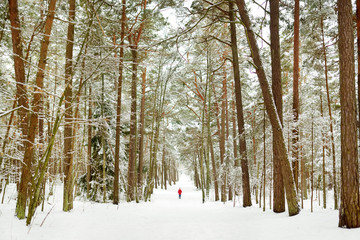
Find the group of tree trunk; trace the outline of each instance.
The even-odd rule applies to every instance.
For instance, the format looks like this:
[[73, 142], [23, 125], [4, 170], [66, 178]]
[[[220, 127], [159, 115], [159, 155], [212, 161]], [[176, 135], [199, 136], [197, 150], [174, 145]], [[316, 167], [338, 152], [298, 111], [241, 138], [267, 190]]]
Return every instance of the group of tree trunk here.
[[[270, 23], [272, 82], [272, 93], [268, 83], [257, 44], [256, 35], [252, 29], [251, 23], [244, 0], [236, 0], [242, 24], [245, 28], [247, 39], [254, 65], [260, 84], [264, 101], [265, 109], [273, 130], [273, 166], [273, 212], [285, 212], [285, 195], [290, 216], [299, 214], [300, 208], [297, 197], [301, 196], [301, 204], [303, 208], [303, 200], [307, 198], [309, 188], [307, 180], [309, 176], [313, 179], [314, 169], [309, 170], [305, 164], [305, 159], [300, 139], [302, 135], [299, 125], [300, 108], [299, 91], [300, 68], [299, 63], [299, 44], [300, 5], [299, 1], [295, 1], [294, 29], [293, 94], [293, 127], [291, 137], [291, 158], [285, 143], [284, 130], [282, 116], [282, 90], [279, 27], [279, 1], [270, 1]], [[358, 227], [359, 207], [358, 167], [357, 163], [356, 116], [351, 114], [356, 114], [355, 80], [349, 81], [350, 77], [354, 78], [354, 69], [343, 70], [354, 64], [354, 53], [352, 34], [351, 30], [347, 30], [340, 25], [347, 21], [342, 19], [344, 13], [339, 12], [339, 31], [340, 41], [339, 45], [340, 61], [340, 72], [348, 72], [346, 76], [340, 74], [341, 116], [341, 198], [339, 227]], [[241, 91], [235, 22], [233, 11], [233, 4], [230, 0], [228, 10], [222, 5], [207, 2], [210, 6], [219, 10], [224, 13], [229, 12], [231, 42], [226, 43], [220, 39], [216, 39], [232, 48], [232, 60], [236, 99], [240, 153], [242, 161], [243, 207], [251, 206], [251, 199], [249, 183], [249, 171], [246, 156], [246, 142], [241, 140], [244, 136], [244, 117], [242, 106]], [[324, 74], [330, 133], [328, 139], [323, 135], [323, 156], [321, 180], [322, 186], [315, 187], [323, 191], [323, 207], [326, 208], [327, 201], [326, 197], [327, 187], [325, 160], [326, 155], [325, 151], [329, 151], [332, 158], [332, 177], [331, 182], [334, 195], [334, 208], [338, 210], [338, 194], [334, 131], [328, 78], [327, 47], [325, 42], [323, 17], [321, 17], [320, 25], [321, 29], [321, 40], [324, 65]], [[221, 111], [217, 109], [218, 119], [218, 133], [221, 167], [213, 164], [213, 178], [215, 189], [215, 200], [219, 200], [217, 183], [221, 183], [221, 200], [226, 201], [225, 193], [232, 195], [231, 185], [226, 186], [229, 167], [224, 165], [225, 153], [226, 129], [228, 105], [222, 100]], [[204, 171], [202, 157], [207, 155], [202, 146], [194, 157], [195, 184], [202, 189], [208, 184], [203, 175]], [[350, 2], [338, 1], [339, 9], [347, 4], [351, 7]], [[347, 34], [348, 45], [342, 46], [346, 40], [341, 41], [342, 34]], [[238, 159], [234, 153], [232, 164], [237, 167]], [[206, 114], [210, 106], [204, 104], [203, 110]], [[314, 192], [314, 181], [311, 179], [311, 192]], [[226, 98], [226, 86], [221, 95]], [[199, 98], [205, 103], [206, 95]], [[256, 161], [256, 149], [254, 148], [254, 161]], [[210, 126], [202, 119], [202, 125]], [[236, 141], [232, 148], [237, 151]], [[347, 27], [351, 27], [351, 19], [349, 20]], [[323, 109], [321, 100], [321, 113], [323, 118]], [[264, 171], [263, 176], [267, 173], [263, 164]], [[343, 11], [351, 14], [349, 9]], [[344, 117], [346, 111], [351, 113]], [[342, 53], [346, 47], [348, 52]], [[206, 139], [202, 133], [201, 138]], [[330, 148], [326, 145], [330, 142]], [[214, 147], [208, 143], [210, 148]], [[205, 141], [201, 140], [201, 145]], [[221, 173], [217, 175], [219, 169]], [[320, 9], [322, 4], [320, 0]]]
[[[23, 164], [21, 168], [21, 177], [19, 181], [16, 214], [20, 220], [26, 217], [25, 211], [28, 205], [27, 224], [30, 224], [36, 208], [45, 196], [42, 195], [46, 180], [45, 175], [50, 170], [48, 167], [52, 152], [55, 141], [59, 142], [57, 135], [60, 125], [64, 119], [63, 143], [64, 151], [60, 169], [55, 168], [54, 174], [61, 172], [64, 176], [63, 211], [69, 211], [73, 208], [74, 192], [78, 186], [79, 164], [74, 165], [74, 155], [79, 143], [77, 136], [79, 129], [79, 99], [87, 81], [91, 78], [91, 73], [85, 80], [81, 71], [79, 87], [74, 88], [73, 78], [75, 74], [75, 68], [82, 57], [82, 71], [85, 69], [86, 61], [83, 55], [90, 44], [88, 39], [90, 27], [87, 31], [76, 60], [73, 55], [76, 21], [75, 17], [76, 7], [75, 0], [68, 0], [68, 22], [65, 57], [64, 91], [59, 99], [58, 109], [53, 123], [49, 121], [47, 143], [44, 134], [44, 98], [49, 97], [44, 87], [44, 78], [47, 74], [46, 67], [47, 56], [53, 22], [56, 10], [56, 0], [51, 0], [48, 4], [48, 9], [42, 17], [43, 26], [38, 68], [35, 89], [28, 93], [29, 86], [25, 75], [28, 55], [24, 58], [23, 47], [22, 31], [19, 9], [17, 0], [9, 0], [9, 18], [11, 25], [12, 40], [16, 86], [16, 102], [11, 113], [9, 128], [15, 115], [13, 114], [17, 109], [19, 126], [22, 133], [22, 143], [18, 150], [23, 151]], [[158, 186], [161, 178], [161, 187], [173, 184], [178, 179], [177, 164], [170, 157], [166, 157], [166, 144], [162, 144], [162, 160], [159, 165], [157, 158], [157, 151], [160, 147], [159, 133], [161, 129], [161, 122], [164, 117], [164, 104], [166, 93], [166, 83], [158, 83], [163, 79], [158, 79], [154, 101], [150, 154], [152, 157], [149, 169], [150, 174], [143, 175], [144, 165], [143, 161], [146, 136], [145, 131], [145, 110], [146, 68], [143, 72], [142, 79], [142, 99], [140, 119], [140, 139], [137, 138], [137, 122], [136, 117], [137, 93], [137, 70], [140, 58], [138, 46], [145, 23], [146, 0], [141, 3], [141, 10], [130, 29], [126, 14], [126, 1], [122, 0], [120, 42], [119, 47], [115, 47], [115, 52], [120, 49], [117, 90], [115, 156], [113, 190], [113, 203], [118, 205], [120, 190], [124, 190], [129, 201], [142, 199], [143, 180], [147, 177], [146, 190], [144, 198], [148, 199], [154, 186]], [[129, 46], [132, 58], [132, 96], [130, 127], [128, 174], [127, 182], [123, 177], [119, 169], [120, 155], [120, 136], [124, 134], [121, 129], [123, 125], [120, 123], [121, 109], [121, 99], [124, 63], [125, 47]], [[94, 175], [93, 155], [100, 152], [92, 152], [94, 140], [94, 133], [93, 104], [91, 98], [91, 84], [88, 84], [89, 94], [88, 115], [87, 154], [86, 167], [82, 171], [86, 172], [86, 194], [89, 199]], [[106, 191], [107, 171], [106, 135], [101, 137], [103, 162], [102, 189], [105, 202], [107, 197]], [[104, 75], [102, 75], [102, 101], [104, 105]], [[123, 189], [119, 188], [119, 177], [122, 177]], [[101, 116], [105, 116], [103, 104], [101, 110]], [[93, 19], [89, 23], [91, 28]], [[4, 140], [4, 153], [6, 144]], [[127, 37], [129, 42], [124, 42]], [[169, 74], [167, 81], [172, 76]], [[34, 97], [29, 97], [32, 92]], [[79, 154], [75, 157], [83, 156]], [[64, 105], [64, 111], [61, 110]]]
[[[184, 143], [194, 174], [195, 185], [202, 191], [202, 203], [210, 198], [211, 189], [214, 188], [214, 200], [225, 202], [241, 195], [243, 208], [252, 206], [252, 188], [261, 207], [262, 198], [265, 211], [266, 184], [270, 185], [270, 207], [277, 213], [284, 212], [286, 199], [289, 217], [300, 213], [299, 196], [302, 204], [310, 189], [312, 205], [314, 188], [314, 119], [311, 128], [311, 162], [306, 160], [303, 139], [306, 129], [301, 124], [300, 1], [294, 1], [292, 110], [286, 140], [283, 111], [283, 72], [280, 43], [280, 0], [270, 0], [270, 21], [271, 85], [268, 80], [267, 67], [258, 45], [259, 41], [257, 30], [252, 23], [245, 0], [213, 1], [201, 1], [207, 7], [196, 12], [203, 15], [194, 26], [176, 36], [177, 40], [195, 28], [211, 10], [217, 18], [226, 19], [225, 29], [217, 36], [206, 33], [199, 44], [203, 49], [205, 74], [195, 65], [186, 70], [191, 80], [181, 80], [182, 87], [190, 92], [185, 103], [174, 103], [171, 94], [176, 84], [172, 83], [181, 62], [188, 66], [193, 59], [168, 54], [170, 46], [161, 46], [154, 49], [143, 47], [151, 44], [152, 15], [145, 0], [140, 1], [136, 4], [122, 0], [118, 8], [119, 24], [105, 28], [98, 15], [103, 3], [78, 3], [74, 0], [68, 0], [68, 11], [66, 45], [64, 58], [63, 91], [56, 104], [51, 107], [47, 97], [52, 96], [43, 81], [50, 75], [48, 70], [51, 57], [48, 50], [54, 35], [52, 28], [57, 9], [57, 0], [49, 0], [46, 4], [47, 10], [42, 9], [39, 26], [35, 29], [27, 49], [24, 50], [23, 28], [17, 0], [8, 0], [8, 7], [16, 88], [13, 110], [8, 112], [9, 120], [2, 148], [5, 153], [11, 125], [15, 122], [20, 134], [20, 143], [16, 150], [22, 153], [16, 210], [18, 219], [24, 219], [28, 208], [26, 224], [30, 224], [36, 209], [45, 198], [45, 185], [50, 183], [49, 173], [56, 175], [63, 172], [63, 211], [71, 211], [82, 174], [87, 198], [96, 200], [100, 190], [106, 203], [110, 196], [113, 204], [119, 204], [121, 191], [127, 201], [150, 200], [154, 187], [166, 188], [178, 180], [180, 164], [171, 153], [174, 148], [171, 141], [174, 134], [172, 115], [177, 104], [187, 107], [198, 127], [188, 127], [189, 143]], [[325, 161], [326, 151], [332, 156], [331, 182], [334, 193], [334, 208], [338, 209], [338, 191], [340, 187], [339, 227], [360, 227], [360, 211], [356, 93], [355, 88], [355, 67], [352, 4], [350, 0], [338, 0], [338, 42], [340, 81], [341, 131], [341, 185], [337, 184], [335, 133], [332, 108], [324, 18], [320, 19], [321, 45], [330, 133], [329, 137], [322, 131], [322, 172], [318, 175], [323, 193], [323, 207], [326, 208], [326, 193], [327, 189]], [[258, 105], [254, 106], [252, 111], [246, 111], [242, 65], [240, 57], [239, 38], [246, 41], [251, 54], [251, 66], [256, 72], [262, 97], [263, 122], [256, 121]], [[41, 35], [38, 53], [34, 85], [28, 82], [31, 43], [36, 34]], [[78, 4], [82, 6], [79, 16], [89, 16], [88, 27], [78, 40], [75, 35], [78, 22], [76, 16]], [[105, 78], [114, 80], [116, 98], [111, 102], [106, 101]], [[260, 129], [263, 139], [263, 162], [257, 160], [258, 144], [256, 134], [259, 122], [263, 124]], [[267, 120], [271, 124], [272, 142], [271, 163], [267, 157]], [[105, 45], [107, 35], [113, 35], [113, 48], [107, 46], [94, 50], [98, 43]], [[360, 40], [360, 1], [357, 0], [357, 13], [358, 47]], [[93, 57], [100, 57], [100, 61], [89, 67], [89, 63], [95, 60], [85, 56], [90, 51], [96, 52]], [[116, 66], [116, 73], [109, 76], [107, 65]], [[122, 101], [124, 85], [128, 87], [126, 94], [131, 101]], [[212, 39], [224, 45], [223, 49], [214, 49]], [[93, 89], [101, 81], [101, 97]], [[112, 122], [108, 105], [117, 113]], [[246, 36], [241, 36], [237, 17], [243, 27]], [[46, 127], [45, 115], [51, 115], [53, 119]], [[324, 118], [323, 101], [320, 94], [321, 117]], [[103, 53], [114, 56], [112, 62], [103, 57]], [[151, 61], [147, 54], [158, 54], [156, 60]], [[99, 35], [90, 35], [95, 24]], [[121, 119], [125, 108], [130, 119]], [[4, 157], [0, 155], [0, 168], [3, 168]], [[246, 125], [248, 120], [251, 126], [252, 136]], [[63, 152], [52, 150], [63, 146]], [[86, 97], [86, 103], [81, 103], [81, 97]], [[109, 28], [118, 28], [110, 34]], [[122, 173], [125, 166], [128, 175]], [[114, 130], [114, 144], [111, 137]], [[245, 146], [251, 142], [253, 147]], [[63, 137], [58, 136], [63, 130]], [[251, 141], [246, 140], [251, 135]]]

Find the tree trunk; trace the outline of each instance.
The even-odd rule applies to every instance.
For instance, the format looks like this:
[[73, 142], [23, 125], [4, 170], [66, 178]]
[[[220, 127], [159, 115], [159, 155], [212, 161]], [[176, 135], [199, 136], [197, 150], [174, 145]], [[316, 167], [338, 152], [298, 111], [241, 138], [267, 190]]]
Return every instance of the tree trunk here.
[[[145, 116], [145, 100], [146, 80], [146, 67], [143, 71], [142, 76], [142, 94], [140, 112], [140, 120], [139, 129], [140, 127], [139, 134], [139, 155], [138, 174], [138, 188], [142, 191], [143, 174], [142, 170], [143, 170], [144, 147], [144, 142]], [[143, 194], [141, 193], [140, 192], [139, 196]], [[165, 184], [165, 190], [166, 188], [166, 182]]]
[[[226, 165], [226, 179], [227, 183], [228, 195], [227, 196], [229, 201], [232, 201], [233, 194], [232, 183], [231, 185], [230, 166], [232, 169], [232, 166], [230, 164], [230, 148], [228, 147], [226, 147], [226, 155], [225, 159]], [[226, 68], [225, 69], [225, 83], [224, 89], [225, 101], [225, 117], [226, 129], [225, 146], [228, 145], [230, 132], [229, 121], [229, 112], [228, 95], [227, 93], [228, 89], [227, 85]]]
[[[279, 0], [271, 0], [270, 3], [270, 24], [271, 46], [271, 53], [272, 75], [272, 92], [274, 97], [274, 101], [281, 124], [283, 123], [282, 96], [281, 71], [280, 49], [279, 28]], [[273, 202], [273, 211], [276, 213], [280, 213], [285, 211], [285, 199], [284, 186], [283, 179], [281, 171], [281, 163], [279, 155], [279, 146], [275, 142], [279, 141], [280, 136], [276, 135], [275, 130], [273, 133], [273, 166], [274, 164], [273, 173], [273, 191], [274, 195]]]
[[155, 149], [154, 147], [157, 136], [156, 133], [157, 133], [156, 129], [157, 125], [157, 118], [156, 105], [157, 93], [157, 89], [156, 87], [155, 93], [152, 112], [153, 112], [155, 116], [153, 117], [152, 122], [152, 128], [151, 134], [152, 134], [151, 138], [150, 147], [150, 151], [149, 156], [150, 154], [149, 168], [149, 172], [147, 176], [147, 184], [145, 194], [144, 192], [145, 202], [149, 198], [152, 193], [154, 174], [154, 167], [153, 169], [154, 163], [154, 157], [156, 160], [156, 157], [154, 153]]
[[[204, 116], [202, 118], [202, 129], [201, 144], [199, 152], [199, 156], [200, 178], [201, 182], [200, 180], [202, 195], [202, 203], [206, 202], [205, 201], [205, 182], [204, 165], [204, 152], [203, 135], [205, 122], [204, 121]], [[203, 110], [203, 115], [204, 115], [204, 111]]]
[[313, 212], [313, 204], [314, 186], [314, 122], [312, 118], [311, 135], [311, 212]]
[[[4, 138], [3, 144], [1, 149], [2, 153], [2, 154], [0, 157], [0, 172], [2, 172], [2, 167], [3, 157], [5, 153], [6, 149], [6, 146], [10, 139], [9, 140], [9, 135], [11, 127], [14, 117], [15, 111], [12, 111], [10, 116], [6, 131]], [[2, 181], [6, 179], [7, 178], [3, 178], [3, 176], [0, 176], [0, 192], [2, 192]], [[17, 100], [15, 99], [13, 104], [12, 109], [16, 108]]]
[[104, 106], [105, 102], [104, 95], [104, 75], [102, 72], [101, 77], [101, 117], [103, 121], [103, 125], [102, 127], [103, 129], [101, 138], [102, 148], [102, 155], [103, 159], [102, 170], [102, 181], [103, 199], [104, 204], [106, 201], [106, 142], [105, 144], [106, 138], [106, 132], [105, 121]]
[[[258, 188], [259, 190], [258, 182], [260, 182], [259, 179], [259, 162], [255, 161], [257, 160], [256, 153], [257, 153], [256, 142], [255, 130], [256, 126], [256, 120], [255, 116], [256, 112], [256, 106], [254, 106], [253, 110], [253, 114], [250, 113], [250, 117], [252, 133], [252, 137], [253, 155], [253, 167], [256, 168], [256, 184], [254, 185], [255, 191], [256, 204], [260, 203], [259, 202], [258, 196], [259, 194]], [[261, 203], [260, 204], [261, 206]]]
[[118, 204], [119, 202], [119, 161], [120, 155], [119, 157], [120, 144], [121, 128], [120, 124], [121, 118], [121, 99], [122, 89], [123, 69], [124, 47], [125, 32], [126, 12], [126, 0], [122, 0], [122, 8], [121, 27], [121, 31], [120, 35], [121, 41], [120, 45], [121, 45], [120, 49], [119, 64], [119, 73], [117, 91], [117, 104], [116, 111], [117, 109], [116, 122], [116, 126], [115, 149], [115, 153], [114, 186], [114, 193], [113, 204]]
[[155, 169], [156, 163], [157, 145], [159, 133], [160, 123], [159, 117], [160, 118], [159, 110], [157, 107], [158, 92], [160, 84], [160, 75], [161, 63], [159, 63], [158, 74], [155, 91], [154, 95], [152, 112], [153, 114], [151, 137], [150, 148], [149, 172], [147, 178], [147, 183], [145, 195], [145, 202], [149, 198], [152, 193], [152, 191], [154, 184]]
[[219, 137], [220, 135], [220, 159], [222, 171], [221, 178], [221, 200], [222, 202], [226, 202], [226, 177], [225, 158], [225, 110], [226, 112], [225, 98], [226, 96], [224, 92], [224, 87], [226, 83], [226, 77], [224, 77], [223, 82], [222, 95], [221, 100], [221, 119]]
[[[138, 58], [138, 46], [143, 28], [145, 19], [142, 19], [141, 23], [137, 29], [132, 29], [132, 32], [129, 32], [128, 37], [129, 42], [131, 51], [132, 59], [132, 71], [131, 94], [131, 105], [130, 128], [129, 152], [128, 173], [128, 180], [127, 197], [127, 201], [131, 201], [135, 200], [135, 191], [137, 183], [136, 178], [137, 178], [136, 169], [137, 142], [137, 80]], [[142, 2], [143, 11], [145, 12], [146, 8], [147, 1]]]
[[[205, 185], [206, 193], [206, 198], [209, 199], [210, 195], [211, 176], [210, 165], [210, 145], [208, 144], [206, 144], [205, 156], [206, 174], [206, 187]], [[208, 127], [207, 120], [206, 121], [206, 128]], [[206, 141], [208, 141], [208, 135], [206, 138]], [[208, 116], [208, 113], [207, 114]], [[207, 133], [206, 134], [207, 136]]]
[[[326, 180], [325, 163], [325, 132], [323, 129], [322, 136], [322, 181], [323, 199], [323, 206], [326, 210]], [[323, 109], [322, 96], [320, 93], [320, 108], [321, 116], [323, 119]]]
[[[25, 144], [24, 162], [29, 158], [31, 163], [32, 161], [34, 153], [35, 136], [36, 132], [39, 122], [39, 112], [42, 107], [43, 103], [42, 99], [44, 74], [45, 69], [49, 43], [50, 43], [50, 38], [55, 12], [56, 0], [51, 0], [49, 4], [48, 13], [45, 24], [43, 41], [41, 41], [39, 62], [38, 65], [38, 71], [36, 77], [36, 89], [34, 92], [34, 96], [32, 104], [33, 108], [30, 114], [30, 118], [29, 127], [26, 145]], [[39, 203], [36, 201], [31, 201], [29, 208], [29, 212], [27, 221], [27, 225], [29, 225], [33, 212], [33, 208]], [[36, 189], [34, 185], [32, 193], [40, 190]], [[38, 166], [40, 168], [43, 163]], [[43, 185], [45, 183], [42, 183], [41, 186]], [[35, 186], [39, 188], [40, 186]]]
[[67, 34], [66, 50], [65, 73], [65, 115], [64, 138], [64, 171], [65, 177], [64, 182], [63, 205], [63, 211], [70, 211], [73, 207], [73, 193], [72, 189], [73, 175], [73, 150], [72, 148], [74, 139], [73, 138], [73, 127], [72, 120], [73, 116], [72, 101], [72, 85], [73, 63], [73, 49], [74, 41], [75, 19], [75, 0], [69, 0], [69, 14], [68, 21], [69, 19]]
[[[243, 207], [247, 207], [252, 205], [251, 201], [250, 184], [248, 165], [246, 150], [246, 146], [244, 120], [242, 101], [240, 76], [238, 54], [236, 32], [235, 17], [233, 5], [233, 1], [229, 1], [229, 16], [230, 20], [231, 44], [233, 60], [233, 66], [235, 86], [235, 90], [237, 113], [238, 126], [239, 138], [240, 154], [242, 173], [243, 197]], [[238, 5], [240, 3], [237, 1]]]
[[54, 126], [52, 130], [52, 135], [50, 139], [44, 155], [41, 160], [42, 160], [43, 164], [38, 168], [37, 173], [38, 173], [35, 179], [37, 181], [35, 182], [34, 183], [33, 194], [30, 200], [29, 208], [28, 211], [28, 215], [26, 223], [28, 226], [31, 222], [32, 216], [34, 215], [37, 204], [39, 201], [41, 187], [43, 183], [45, 174], [49, 161], [54, 144], [56, 135], [60, 126], [61, 121], [64, 115], [60, 113], [61, 109], [61, 105], [62, 105], [64, 100], [65, 92], [64, 92], [59, 101], [58, 108], [56, 115], [55, 121], [54, 122]]
[[[13, 53], [14, 64], [16, 83], [16, 96], [18, 107], [23, 107], [18, 110], [20, 126], [22, 137], [25, 143], [27, 136], [27, 132], [28, 120], [27, 115], [28, 103], [27, 92], [25, 82], [25, 70], [22, 45], [21, 31], [18, 8], [18, 4], [17, 0], [9, 0], [9, 14], [11, 26]], [[31, 180], [31, 173], [30, 173], [32, 162], [32, 158], [26, 158], [23, 166], [22, 166], [20, 183], [18, 190], [18, 195], [16, 207], [16, 214], [19, 219], [25, 218], [25, 214], [26, 204], [27, 198], [28, 186]]]
[[339, 35], [339, 42], [338, 40], [339, 50], [340, 78], [340, 92], [341, 114], [341, 201], [339, 213], [339, 227], [353, 228], [360, 227], [360, 207], [359, 184], [358, 154], [357, 143], [356, 99], [355, 88], [355, 70], [353, 29], [352, 12], [352, 4], [350, 0], [338, 0], [338, 13]]
[[[166, 153], [166, 148], [165, 139], [164, 140], [163, 149], [163, 169], [164, 183], [164, 187], [166, 191], [167, 189], [167, 168]], [[165, 134], [164, 132], [164, 139], [165, 138]]]
[[[210, 151], [209, 136], [211, 137], [210, 121], [210, 117], [211, 91], [211, 87], [210, 87], [212, 75], [212, 68], [211, 57], [209, 49], [207, 51], [207, 68], [206, 85], [205, 89], [206, 95], [207, 96], [204, 100], [204, 104], [206, 117], [206, 147], [205, 154], [206, 168], [206, 198], [209, 199], [210, 195], [211, 174], [210, 171]], [[205, 141], [205, 139], [202, 140]]]
[[[327, 51], [325, 43], [324, 27], [323, 20], [323, 16], [321, 16], [321, 23], [322, 45], [324, 60], [324, 72], [325, 76], [326, 90], [328, 106], [329, 115], [330, 121], [329, 123], [330, 127], [332, 155], [333, 178], [334, 196], [334, 208], [338, 210], [337, 184], [336, 177], [336, 166], [335, 145], [334, 134], [333, 125], [332, 112], [331, 107], [331, 103], [329, 90], [328, 77], [327, 56]], [[322, 3], [320, 0], [320, 11]]]
[[220, 199], [219, 196], [218, 177], [217, 174], [217, 169], [215, 157], [214, 150], [213, 142], [212, 141], [212, 137], [210, 136], [208, 136], [208, 140], [210, 145], [210, 152], [212, 165], [212, 169], [214, 181], [215, 199], [215, 201], [218, 201]]
[[[301, 143], [300, 148], [300, 160], [301, 172], [300, 176], [301, 182], [301, 206], [302, 210], [304, 207], [304, 203], [303, 205], [304, 199], [307, 199], [307, 187], [306, 170], [306, 160], [303, 153], [303, 147]], [[300, 141], [301, 139], [301, 131], [300, 133]]]
[[200, 187], [200, 180], [198, 172], [197, 162], [197, 158], [195, 154], [194, 159], [194, 182], [197, 189], [201, 188]]
[[[263, 137], [263, 146], [264, 150], [263, 163], [263, 196], [263, 211], [265, 211], [265, 196], [266, 178], [266, 112], [264, 108], [264, 117], [263, 132], [264, 136]], [[261, 200], [260, 198], [260, 202], [261, 204]]]
[[136, 45], [131, 47], [132, 61], [132, 72], [131, 95], [131, 107], [130, 126], [129, 155], [128, 172], [128, 176], [127, 201], [135, 201], [135, 195], [136, 173], [136, 148], [137, 142], [136, 144], [137, 121], [137, 70], [138, 63], [137, 54], [137, 49]]
[[[21, 34], [21, 28], [20, 24], [18, 8], [18, 4], [17, 0], [9, 0], [9, 15], [11, 26], [13, 53], [14, 64], [16, 83], [16, 95], [17, 103], [18, 107], [22, 107], [18, 111], [19, 116], [20, 128], [22, 132], [22, 137], [24, 140], [26, 139], [28, 123], [27, 112], [29, 107], [28, 102], [26, 86], [25, 77], [25, 67], [23, 53], [23, 48]], [[25, 163], [26, 165], [32, 163]]]
[[357, 51], [358, 59], [357, 57], [358, 63], [357, 75], [358, 91], [358, 112], [359, 116], [358, 123], [359, 133], [358, 131], [359, 136], [358, 136], [360, 140], [360, 123], [359, 125], [360, 119], [360, 80], [360, 0], [356, 0], [356, 20], [357, 38]]
[[203, 107], [201, 115], [201, 135], [200, 142], [201, 140], [200, 153], [200, 169], [201, 179], [202, 199], [202, 203], [206, 202], [205, 201], [205, 190], [207, 179], [205, 180], [204, 161], [205, 146], [204, 145], [205, 126], [205, 122], [206, 106], [207, 96], [208, 78], [206, 78], [205, 95], [204, 93]]
[[[238, 155], [238, 151], [236, 137], [237, 139], [237, 133], [236, 128], [237, 130], [236, 119], [236, 114], [235, 97], [235, 93], [233, 90], [233, 99], [231, 103], [232, 109], [232, 117], [233, 133], [232, 131], [233, 137], [233, 146], [234, 162], [234, 166], [236, 170], [240, 165], [239, 164]], [[239, 181], [236, 179], [234, 179], [235, 182], [234, 187], [234, 193], [237, 197], [240, 194], [238, 190], [239, 190]]]
[[276, 109], [274, 102], [265, 73], [260, 56], [259, 51], [256, 40], [255, 35], [251, 27], [251, 23], [246, 8], [244, 0], [236, 0], [237, 5], [239, 10], [241, 19], [244, 25], [248, 38], [248, 43], [251, 50], [253, 60], [256, 67], [256, 72], [258, 76], [259, 81], [264, 99], [264, 103], [266, 108], [267, 114], [269, 118], [274, 132], [279, 135], [279, 138], [275, 144], [279, 145], [279, 156], [281, 159], [281, 167], [284, 183], [286, 193], [286, 197], [288, 205], [288, 211], [290, 216], [296, 215], [301, 211], [298, 204], [294, 182], [292, 175], [286, 147], [283, 134], [281, 123], [278, 115]]
[[[80, 141], [78, 142], [73, 141], [72, 144], [73, 144], [72, 149], [74, 150], [74, 154], [76, 154], [75, 160], [76, 159], [77, 160], [74, 169], [75, 167], [75, 172], [76, 174], [72, 184], [73, 186], [75, 183], [75, 190], [74, 194], [76, 197], [76, 192], [78, 184], [76, 182], [77, 177], [76, 176], [78, 173], [77, 169], [79, 169], [80, 165], [79, 163], [82, 158], [82, 151], [83, 149], [81, 145], [84, 143]], [[74, 121], [73, 130], [73, 136], [75, 136], [78, 134], [80, 127], [79, 120], [80, 122], [80, 106], [81, 90], [80, 90], [78, 91], [77, 91], [74, 97], [76, 98], [75, 105]], [[84, 81], [86, 56], [87, 50], [88, 45], [86, 43], [85, 48], [84, 57], [83, 57], [81, 65], [81, 70], [80, 77], [79, 86], [82, 86]], [[82, 141], [84, 141], [85, 135], [85, 131], [84, 129], [84, 134], [82, 135], [83, 139]], [[84, 107], [85, 109], [85, 115], [83, 116], [86, 116], [86, 103]], [[84, 93], [86, 96], [86, 89], [85, 87], [85, 93]]]
[[87, 190], [87, 199], [91, 198], [90, 197], [90, 191], [91, 185], [90, 187], [91, 175], [91, 168], [92, 150], [91, 152], [92, 147], [91, 143], [92, 135], [92, 97], [91, 99], [92, 93], [92, 88], [90, 84], [89, 87], [89, 94], [88, 113], [88, 128], [87, 147], [87, 157], [88, 155], [87, 164], [87, 174], [86, 178]]
[[300, 107], [299, 109], [299, 79], [300, 75], [299, 62], [299, 37], [300, 13], [300, 9], [299, 0], [295, 0], [294, 29], [294, 53], [293, 76], [293, 117], [295, 125], [292, 131], [293, 132], [292, 141], [292, 154], [293, 160], [292, 164], [296, 190], [298, 190], [299, 168], [299, 148], [298, 144], [299, 140], [299, 129], [297, 125], [298, 124]]
[[[0, 42], [1, 44], [4, 34], [4, 33], [6, 22], [8, 18], [8, 15], [6, 14], [3, 14], [0, 20], [2, 23], [0, 27]], [[6, 7], [4, 13], [6, 13], [8, 10], [6, 5]]]

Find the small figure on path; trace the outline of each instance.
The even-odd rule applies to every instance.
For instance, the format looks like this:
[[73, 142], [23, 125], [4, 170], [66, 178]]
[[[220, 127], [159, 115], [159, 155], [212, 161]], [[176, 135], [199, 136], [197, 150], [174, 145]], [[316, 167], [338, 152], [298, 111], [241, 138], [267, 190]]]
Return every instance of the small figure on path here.
[[179, 197], [180, 200], [181, 198], [182, 191], [180, 187], [178, 191]]

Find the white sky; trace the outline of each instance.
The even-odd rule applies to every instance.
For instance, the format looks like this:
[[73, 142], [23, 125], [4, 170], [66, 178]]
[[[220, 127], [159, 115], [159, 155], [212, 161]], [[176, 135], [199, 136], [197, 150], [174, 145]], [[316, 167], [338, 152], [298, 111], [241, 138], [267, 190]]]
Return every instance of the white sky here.
[[[171, 26], [175, 28], [179, 25], [178, 20], [176, 14], [176, 10], [172, 8], [168, 7], [170, 8], [163, 9], [161, 12], [165, 18], [168, 18], [169, 22], [171, 25]], [[190, 8], [191, 4], [192, 4], [193, 0], [185, 0], [183, 7]]]

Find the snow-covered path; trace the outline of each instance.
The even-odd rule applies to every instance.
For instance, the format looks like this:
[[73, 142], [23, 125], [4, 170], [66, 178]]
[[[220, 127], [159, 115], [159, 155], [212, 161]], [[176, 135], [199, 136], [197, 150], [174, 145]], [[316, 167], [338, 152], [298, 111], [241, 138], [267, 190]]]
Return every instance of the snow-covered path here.
[[[15, 200], [8, 201], [0, 206], [0, 240], [16, 239], [23, 240], [27, 239], [36, 240], [55, 240], [59, 239], [74, 240], [93, 240], [121, 239], [128, 240], [135, 239], [140, 240], [144, 239], [153, 240], [187, 240], [192, 239], [196, 240], [252, 239], [264, 239], [268, 240], [275, 239], [307, 239], [324, 239], [329, 240], [334, 239], [359, 239], [360, 229], [349, 230], [337, 228], [338, 212], [333, 210], [315, 209], [314, 214], [305, 209], [296, 217], [288, 217], [286, 213], [282, 214], [275, 214], [268, 210], [264, 213], [256, 206], [244, 209], [238, 205], [234, 208], [231, 203], [224, 204], [210, 201], [204, 204], [201, 203], [201, 191], [197, 191], [188, 177], [182, 174], [179, 182], [174, 186], [170, 186], [167, 191], [159, 189], [155, 191], [151, 202], [135, 204], [122, 202], [118, 207], [111, 204], [92, 203], [80, 201], [75, 201], [73, 211], [69, 213], [62, 212], [61, 196], [56, 196], [55, 206], [41, 228], [40, 225], [53, 205], [47, 205], [44, 212], [39, 211], [30, 229], [25, 226], [25, 220], [19, 221], [14, 216]], [[178, 199], [177, 191], [180, 186], [183, 190], [182, 199]], [[59, 190], [57, 195], [62, 194]]]

